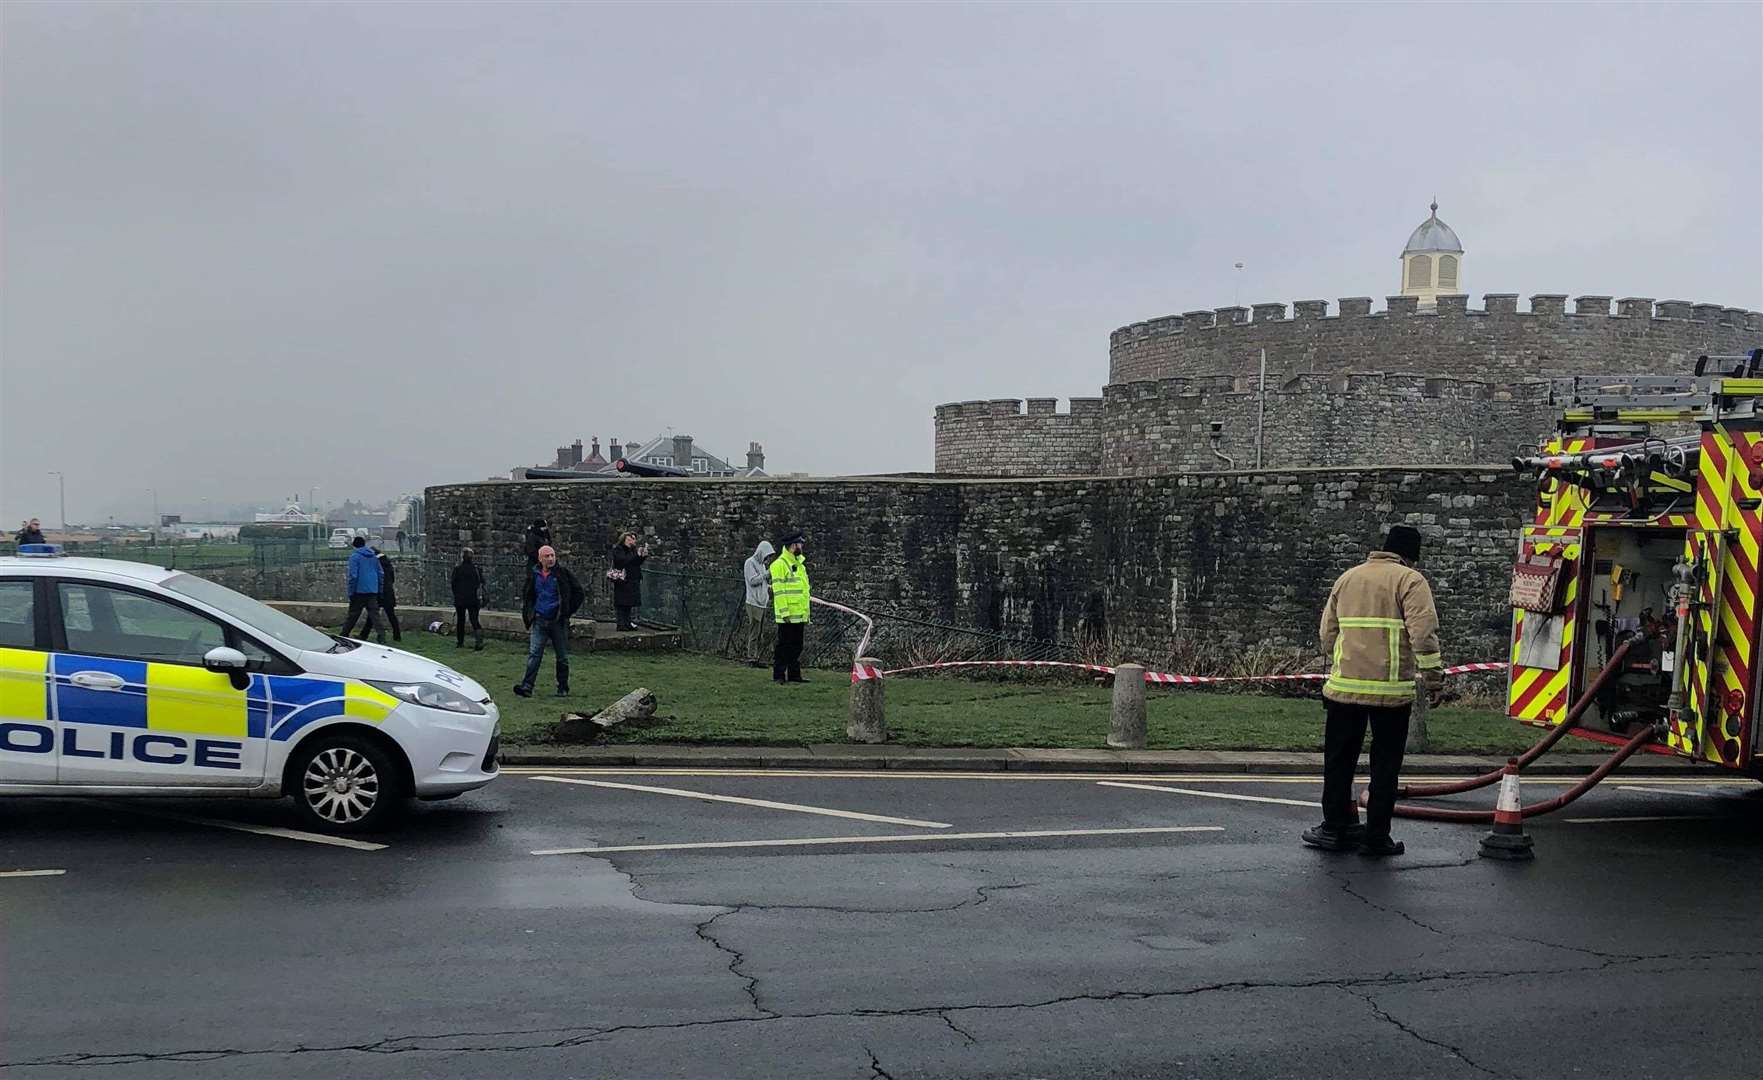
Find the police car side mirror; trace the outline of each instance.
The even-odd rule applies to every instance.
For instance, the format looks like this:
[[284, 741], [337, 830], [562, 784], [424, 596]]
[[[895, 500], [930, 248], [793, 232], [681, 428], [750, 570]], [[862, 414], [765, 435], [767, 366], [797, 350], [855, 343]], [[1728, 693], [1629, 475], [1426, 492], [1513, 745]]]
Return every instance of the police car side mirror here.
[[247, 671], [247, 658], [240, 650], [222, 646], [210, 650], [204, 655], [203, 667], [210, 672], [228, 674], [234, 688], [243, 690], [249, 686], [250, 677]]

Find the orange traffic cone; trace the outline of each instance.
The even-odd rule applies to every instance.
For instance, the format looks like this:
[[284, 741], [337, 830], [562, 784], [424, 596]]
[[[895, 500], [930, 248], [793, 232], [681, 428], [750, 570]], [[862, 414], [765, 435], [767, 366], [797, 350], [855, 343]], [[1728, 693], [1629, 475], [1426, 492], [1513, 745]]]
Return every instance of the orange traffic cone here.
[[1492, 831], [1480, 841], [1479, 854], [1484, 857], [1508, 861], [1530, 860], [1534, 857], [1532, 840], [1524, 833], [1518, 766], [1516, 759], [1509, 759], [1502, 775]]

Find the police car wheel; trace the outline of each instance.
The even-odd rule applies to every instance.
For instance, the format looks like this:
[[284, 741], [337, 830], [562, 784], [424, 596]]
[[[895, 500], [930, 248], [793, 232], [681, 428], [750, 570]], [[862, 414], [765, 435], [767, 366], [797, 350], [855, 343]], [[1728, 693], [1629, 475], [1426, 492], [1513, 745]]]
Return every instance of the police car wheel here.
[[402, 799], [395, 766], [384, 750], [355, 735], [322, 736], [303, 748], [292, 772], [294, 802], [301, 817], [314, 829], [327, 832], [368, 832], [382, 827], [400, 810]]

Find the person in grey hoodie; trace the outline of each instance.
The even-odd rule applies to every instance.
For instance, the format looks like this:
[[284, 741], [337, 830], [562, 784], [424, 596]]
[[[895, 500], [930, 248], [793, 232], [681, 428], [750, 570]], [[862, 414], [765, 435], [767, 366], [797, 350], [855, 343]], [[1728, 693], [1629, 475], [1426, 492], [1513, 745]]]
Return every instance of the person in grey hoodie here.
[[771, 605], [769, 565], [776, 552], [770, 541], [761, 540], [753, 554], [744, 564], [745, 596], [741, 629], [741, 644], [750, 666], [765, 667], [769, 663], [764, 659], [770, 651], [763, 638], [771, 621]]

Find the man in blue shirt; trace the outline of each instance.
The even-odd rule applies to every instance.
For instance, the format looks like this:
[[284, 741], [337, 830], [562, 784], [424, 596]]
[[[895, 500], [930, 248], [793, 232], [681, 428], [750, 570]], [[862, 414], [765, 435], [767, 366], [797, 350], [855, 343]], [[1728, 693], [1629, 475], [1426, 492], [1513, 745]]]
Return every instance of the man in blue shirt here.
[[517, 696], [529, 698], [548, 642], [555, 652], [557, 692], [560, 697], [568, 694], [568, 644], [570, 619], [582, 606], [586, 596], [573, 573], [558, 563], [555, 551], [550, 545], [542, 545], [537, 552], [536, 563], [529, 568], [523, 595], [522, 619], [529, 631], [529, 649], [527, 665], [522, 680], [512, 688]]
[[348, 613], [341, 632], [342, 637], [348, 638], [362, 612], [366, 611], [366, 621], [363, 631], [364, 637], [378, 634], [379, 643], [384, 644], [384, 632], [378, 628], [378, 618], [382, 575], [377, 552], [366, 546], [366, 539], [357, 535], [353, 542], [353, 550], [347, 563], [346, 578], [348, 597]]

